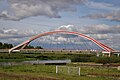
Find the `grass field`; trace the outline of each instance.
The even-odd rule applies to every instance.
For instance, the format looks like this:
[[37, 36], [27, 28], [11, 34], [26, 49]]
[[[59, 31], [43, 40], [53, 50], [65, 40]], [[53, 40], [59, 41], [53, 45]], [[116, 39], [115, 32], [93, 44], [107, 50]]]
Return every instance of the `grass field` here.
[[[71, 59], [72, 61], [72, 63], [63, 66], [72, 66], [76, 67], [77, 66], [81, 68], [81, 74], [80, 76], [76, 75], [67, 74], [61, 73], [56, 74], [55, 69], [56, 69], [56, 65], [33, 65], [27, 64], [21, 65], [23, 64], [15, 65], [2, 65], [0, 64], [0, 80], [120, 80], [120, 71], [117, 70], [117, 68], [104, 66], [82, 66], [79, 64], [83, 63], [87, 63], [85, 62], [92, 64], [92, 63], [96, 64], [95, 62], [97, 59], [100, 60], [108, 62], [111, 60], [113, 60], [110, 62], [117, 62], [118, 65], [120, 62], [120, 58], [118, 57], [114, 57], [114, 56], [110, 58], [108, 57], [99, 57], [99, 59], [93, 54], [88, 54], [76, 53], [78, 54], [70, 53], [65, 53], [65, 52], [61, 54], [61, 53], [54, 52], [50, 53], [48, 52], [46, 53], [10, 53], [12, 54], [4, 53], [0, 53], [0, 63], [4, 63], [14, 62], [18, 63], [23, 61], [36, 60], [62, 60]], [[77, 64], [72, 64], [75, 62]]]
[[73, 62], [87, 62], [102, 63], [104, 64], [109, 63], [120, 63], [120, 57], [115, 56], [107, 57], [106, 56], [102, 57], [104, 56], [96, 57], [97, 56], [93, 53], [89, 54], [89, 51], [88, 53], [80, 52], [81, 53], [75, 52], [61, 52], [57, 51], [59, 52], [45, 52], [31, 53], [33, 52], [29, 53], [10, 53], [12, 54], [4, 53], [0, 53], [0, 62], [17, 62], [24, 61], [28, 60], [26, 61], [33, 60], [64, 60], [68, 59], [72, 61]]
[[[63, 73], [59, 74], [56, 74], [55, 71], [56, 66], [54, 65], [17, 65], [15, 66], [1, 66], [0, 69], [0, 80], [35, 80], [33, 79], [38, 80], [43, 80], [41, 79], [48, 80], [119, 80], [120, 78], [120, 71], [116, 70], [118, 69], [113, 68], [109, 68], [109, 69], [105, 67], [81, 67], [81, 76], [75, 75], [61, 74]], [[91, 76], [88, 74], [103, 74], [108, 76], [98, 75], [100, 76], [91, 75]], [[116, 76], [111, 76], [111, 75], [115, 75]], [[69, 66], [71, 65], [66, 65]], [[73, 64], [72, 66], [74, 66]]]

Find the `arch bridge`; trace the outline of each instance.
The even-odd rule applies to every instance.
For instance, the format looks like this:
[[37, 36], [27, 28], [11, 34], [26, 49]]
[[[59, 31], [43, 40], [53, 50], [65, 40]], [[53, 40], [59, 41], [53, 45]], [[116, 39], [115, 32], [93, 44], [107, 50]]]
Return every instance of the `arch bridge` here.
[[115, 50], [108, 46], [100, 42], [93, 38], [81, 33], [77, 32], [69, 31], [61, 30], [57, 30], [55, 31], [45, 32], [32, 37], [29, 39], [14, 47], [10, 49], [9, 48], [9, 53], [10, 53], [14, 50], [18, 49], [20, 46], [21, 48], [20, 49], [23, 49], [29, 44], [33, 41], [41, 37], [55, 34], [62, 34], [60, 33], [71, 35], [78, 36], [88, 40], [94, 43], [101, 48], [102, 48], [103, 51], [108, 52], [114, 52]]

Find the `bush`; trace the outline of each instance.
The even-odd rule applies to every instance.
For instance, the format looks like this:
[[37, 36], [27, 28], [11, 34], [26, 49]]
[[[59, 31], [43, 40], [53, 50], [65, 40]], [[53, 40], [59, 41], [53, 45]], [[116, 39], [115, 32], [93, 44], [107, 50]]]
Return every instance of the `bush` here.
[[106, 64], [109, 63], [119, 63], [120, 62], [120, 58], [118, 57], [98, 57], [95, 62], [98, 63]]

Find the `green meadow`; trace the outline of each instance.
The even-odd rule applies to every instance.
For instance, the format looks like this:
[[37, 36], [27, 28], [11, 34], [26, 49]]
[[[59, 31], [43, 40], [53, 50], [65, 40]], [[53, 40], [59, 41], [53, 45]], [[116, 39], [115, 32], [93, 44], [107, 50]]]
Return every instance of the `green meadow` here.
[[[78, 75], [67, 74], [61, 73], [56, 74], [56, 68], [55, 70], [56, 66], [54, 65], [17, 65], [15, 66], [4, 66], [0, 67], [0, 80], [27, 80], [25, 79], [29, 80], [30, 78], [30, 80], [34, 79], [37, 80], [41, 80], [41, 78], [44, 78], [45, 80], [49, 79], [52, 80], [56, 79], [54, 80], [119, 80], [120, 76], [120, 71], [119, 71], [115, 68], [99, 67], [91, 67], [79, 66], [81, 69], [80, 73], [82, 74], [80, 76]], [[72, 64], [68, 64], [70, 65], [65, 65], [68, 66], [76, 66]], [[92, 75], [94, 74], [100, 74], [98, 75]]]
[[[62, 65], [60, 66], [78, 67], [80, 67], [80, 76], [78, 75], [69, 74], [61, 73], [56, 74], [56, 65], [44, 65], [46, 64], [38, 65], [27, 64], [9, 65], [0, 65], [0, 80], [119, 80], [120, 78], [120, 70], [117, 70], [117, 67], [115, 67], [104, 65], [107, 64], [119, 64], [120, 62], [120, 58], [115, 56], [109, 57], [95, 57], [97, 56], [93, 54], [71, 53], [64, 53], [60, 54], [58, 51], [58, 53], [52, 52], [54, 53], [10, 53], [12, 54], [5, 53], [1, 53], [0, 56], [0, 63], [5, 63], [14, 62], [19, 63], [23, 61], [41, 60], [65, 60], [70, 59], [72, 62], [70, 64]], [[102, 64], [99, 66], [80, 65], [83, 64]]]

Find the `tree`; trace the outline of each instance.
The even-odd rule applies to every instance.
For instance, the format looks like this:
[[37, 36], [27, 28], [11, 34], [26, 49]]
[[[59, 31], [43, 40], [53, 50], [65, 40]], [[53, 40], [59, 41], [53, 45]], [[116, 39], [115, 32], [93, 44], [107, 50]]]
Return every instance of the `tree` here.
[[0, 49], [5, 49], [12, 48], [14, 46], [12, 44], [4, 43], [0, 42]]
[[24, 48], [26, 49], [33, 49], [35, 47], [31, 45], [29, 45]]
[[43, 49], [41, 46], [37, 46], [36, 49]]

